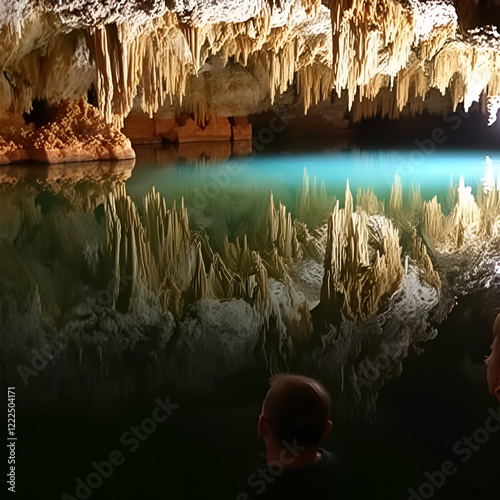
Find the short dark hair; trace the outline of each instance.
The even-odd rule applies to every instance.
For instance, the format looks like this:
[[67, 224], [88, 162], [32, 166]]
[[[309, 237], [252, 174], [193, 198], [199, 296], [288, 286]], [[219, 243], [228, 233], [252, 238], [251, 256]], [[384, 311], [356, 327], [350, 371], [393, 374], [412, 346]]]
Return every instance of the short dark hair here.
[[313, 448], [319, 445], [323, 436], [330, 414], [331, 401], [328, 393], [323, 385], [319, 381], [305, 376], [289, 374], [281, 374], [270, 379], [270, 387], [263, 404], [262, 413], [269, 423], [270, 430], [274, 438], [280, 443], [286, 442], [292, 445], [294, 441], [299, 445], [308, 448]]

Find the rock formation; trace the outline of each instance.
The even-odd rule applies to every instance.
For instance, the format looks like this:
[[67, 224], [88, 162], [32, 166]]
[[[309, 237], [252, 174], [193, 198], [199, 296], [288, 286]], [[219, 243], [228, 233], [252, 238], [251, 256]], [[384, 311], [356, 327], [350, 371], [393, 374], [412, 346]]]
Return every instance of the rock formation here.
[[96, 160], [120, 160], [136, 158], [129, 140], [112, 125], [106, 123], [97, 109], [81, 99], [77, 101], [68, 100], [62, 101], [53, 108], [53, 117], [51, 121], [38, 127], [33, 122], [26, 125], [22, 118], [10, 112], [0, 114], [0, 164], [32, 160], [37, 162], [48, 163], [78, 162]]
[[[103, 114], [99, 119], [120, 128], [131, 111], [155, 119], [152, 137], [172, 138], [169, 125], [160, 121], [187, 114], [203, 129], [219, 117], [237, 119], [272, 108], [279, 95], [292, 88], [305, 113], [319, 102], [328, 98], [341, 101], [345, 110], [351, 110], [353, 121], [376, 115], [392, 117], [421, 112], [433, 89], [446, 96], [449, 108], [455, 109], [460, 102], [466, 110], [477, 100], [495, 121], [500, 95], [500, 36], [495, 27], [476, 25], [474, 19], [480, 19], [457, 2], [458, 8], [443, 0], [400, 2], [396, 0], [330, 0], [328, 5], [317, 0], [253, 0], [243, 3], [231, 0], [213, 3], [205, 0], [118, 0], [104, 3], [94, 0], [59, 2], [44, 0], [37, 2], [3, 0], [0, 4], [0, 99], [1, 121], [16, 125], [14, 133], [2, 126], [0, 137], [2, 162], [26, 160], [25, 135], [30, 135], [21, 122], [22, 115], [31, 111], [36, 101], [64, 108], [70, 100], [89, 99]], [[119, 141], [114, 149], [106, 137], [104, 149], [85, 153], [93, 158], [130, 156], [130, 151], [113, 131], [111, 139]], [[33, 154], [36, 159], [47, 161], [65, 161], [72, 157], [64, 143], [46, 155]], [[64, 142], [64, 133], [57, 125], [54, 133]], [[85, 157], [81, 151], [74, 154], [75, 159]], [[42, 132], [39, 140], [51, 140]], [[235, 139], [240, 126], [233, 127]], [[210, 133], [201, 136], [205, 140]]]
[[340, 313], [342, 318], [357, 321], [363, 321], [375, 314], [398, 287], [403, 274], [403, 268], [401, 262], [401, 250], [398, 233], [390, 221], [379, 216], [369, 219], [366, 213], [353, 213], [353, 200], [347, 183], [344, 209], [340, 209], [338, 201], [328, 220], [328, 228], [325, 261], [325, 275], [322, 291], [322, 306], [332, 318]]

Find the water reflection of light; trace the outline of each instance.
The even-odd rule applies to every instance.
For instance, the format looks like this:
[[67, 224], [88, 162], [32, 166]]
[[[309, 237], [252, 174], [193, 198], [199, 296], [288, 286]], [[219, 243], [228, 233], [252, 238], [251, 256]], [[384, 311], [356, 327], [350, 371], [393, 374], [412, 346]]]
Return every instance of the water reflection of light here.
[[465, 186], [465, 182], [463, 176], [460, 176], [460, 178], [458, 190], [458, 195], [460, 203], [465, 204], [473, 203], [474, 201], [474, 197], [472, 193], [472, 187], [468, 186]]
[[493, 168], [493, 164], [490, 157], [486, 155], [486, 169], [485, 174], [481, 181], [483, 185], [483, 192], [487, 193], [491, 191], [495, 188], [495, 178]]

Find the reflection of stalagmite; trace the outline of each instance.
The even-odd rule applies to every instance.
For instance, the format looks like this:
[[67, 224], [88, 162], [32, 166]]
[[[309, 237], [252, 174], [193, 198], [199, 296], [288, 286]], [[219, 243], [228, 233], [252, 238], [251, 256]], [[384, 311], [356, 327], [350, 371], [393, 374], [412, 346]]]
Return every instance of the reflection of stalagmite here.
[[421, 215], [423, 207], [423, 201], [420, 190], [420, 185], [419, 183], [415, 189], [415, 185], [412, 182], [412, 188], [409, 194], [409, 208], [411, 213], [416, 213]]
[[441, 206], [437, 201], [437, 197], [435, 197], [429, 202], [424, 203], [424, 227], [426, 232], [437, 245], [438, 249], [452, 251], [457, 250], [472, 238], [476, 238], [484, 232], [485, 228], [483, 224], [490, 226], [492, 221], [488, 222], [486, 215], [491, 208], [490, 202], [494, 205], [494, 201], [488, 202], [489, 199], [494, 200], [495, 194], [488, 194], [482, 198], [484, 203], [480, 208], [472, 195], [472, 188], [465, 186], [463, 177], [461, 177], [457, 191], [458, 195], [457, 202], [451, 213], [446, 218], [441, 210]]
[[441, 210], [441, 204], [437, 200], [437, 196], [434, 196], [431, 201], [424, 202], [424, 226], [427, 233], [431, 238], [436, 239], [443, 236], [444, 229], [445, 225], [445, 217]]
[[476, 228], [474, 226], [479, 222], [480, 216], [479, 209], [471, 192], [471, 187], [465, 187], [463, 177], [460, 177], [460, 182], [458, 190], [458, 202], [454, 210], [451, 215], [451, 223], [455, 233], [456, 248], [460, 248], [464, 241], [465, 233], [466, 229], [472, 229], [473, 232]]
[[197, 245], [196, 258], [196, 267], [193, 279], [192, 287], [194, 291], [195, 300], [199, 300], [207, 296], [207, 275], [206, 273], [201, 250], [201, 245], [199, 242]]
[[356, 199], [356, 210], [359, 212], [365, 212], [369, 215], [373, 215], [384, 212], [382, 204], [378, 201], [377, 197], [374, 193], [373, 189], [367, 188], [366, 190], [362, 188], [358, 188]]
[[299, 245], [297, 240], [296, 231], [292, 223], [291, 213], [286, 211], [286, 207], [280, 203], [277, 211], [274, 205], [273, 195], [271, 193], [270, 205], [267, 218], [267, 239], [270, 246], [276, 248], [280, 256], [287, 260], [295, 259], [298, 255], [299, 249]]
[[244, 238], [243, 247], [240, 246], [239, 239], [237, 239], [236, 244], [230, 243], [226, 237], [225, 248], [225, 258], [229, 268], [234, 272], [233, 278], [235, 281], [235, 296], [241, 297], [250, 302], [259, 305], [268, 298], [268, 277], [267, 272], [261, 258], [257, 252], [249, 249], [246, 236]]
[[500, 185], [495, 181], [491, 164], [487, 159], [488, 166], [486, 174], [478, 188], [477, 203], [472, 193], [472, 188], [465, 186], [464, 177], [460, 177], [458, 188], [450, 188], [448, 195], [448, 203], [456, 202], [448, 216], [444, 215], [435, 196], [430, 202], [424, 202], [424, 227], [426, 235], [439, 252], [455, 252], [463, 247], [469, 249], [473, 246], [477, 248], [480, 243], [486, 243], [497, 234], [497, 227], [500, 214]]
[[363, 320], [376, 313], [382, 305], [386, 297], [396, 290], [403, 273], [398, 233], [389, 221], [384, 219], [380, 228], [381, 237], [380, 250], [370, 252], [369, 240], [368, 217], [364, 214], [353, 213], [353, 204], [351, 194], [347, 183], [345, 208], [340, 210], [338, 202], [328, 221], [328, 238], [326, 247], [325, 270], [321, 300], [323, 307], [327, 310], [331, 308], [340, 309], [343, 317], [356, 321]]
[[440, 295], [441, 292], [441, 280], [437, 271], [435, 270], [431, 260], [427, 252], [427, 248], [421, 238], [415, 236], [412, 251], [412, 258], [417, 262], [419, 271], [423, 279], [437, 290]]
[[435, 321], [436, 317], [431, 318], [439, 301], [438, 292], [418, 277], [418, 269], [411, 264], [407, 273], [403, 275], [400, 286], [389, 300], [387, 310], [361, 324], [346, 322], [337, 327], [332, 326], [329, 331], [321, 339], [321, 345], [316, 348], [312, 355], [313, 362], [312, 373], [318, 377], [328, 381], [333, 403], [332, 412], [338, 421], [352, 421], [352, 417], [361, 415], [367, 418], [374, 413], [380, 389], [387, 381], [401, 373], [403, 360], [408, 356], [412, 349], [433, 338], [437, 333], [430, 321]]
[[[109, 194], [106, 210], [108, 218], [108, 243], [116, 275], [120, 276], [122, 267], [133, 277], [133, 288], [125, 291], [131, 296], [125, 298], [125, 308], [134, 307], [134, 302], [141, 299], [137, 287], [139, 283], [154, 294], [155, 298], [164, 309], [170, 311], [176, 316], [181, 314], [183, 306], [183, 294], [190, 290], [196, 267], [196, 246], [190, 238], [187, 211], [182, 204], [180, 211], [175, 206], [170, 210], [166, 209], [165, 200], [153, 190], [145, 199], [145, 227], [134, 203], [126, 194], [124, 185], [117, 195]], [[121, 294], [115, 289], [115, 300], [117, 304]]]
[[327, 236], [327, 224], [325, 224], [319, 228], [317, 228], [310, 232], [307, 225], [298, 220], [295, 220], [294, 225], [296, 230], [297, 238], [303, 251], [316, 260], [320, 261], [324, 261], [325, 247]]
[[398, 173], [396, 172], [394, 184], [392, 186], [389, 207], [392, 212], [396, 212], [401, 211], [403, 206], [402, 195], [402, 188], [401, 179]]
[[400, 174], [396, 171], [394, 182], [391, 189], [391, 193], [389, 205], [389, 212], [392, 217], [399, 218], [402, 216], [412, 219], [417, 214], [421, 214], [423, 201], [420, 192], [420, 185], [418, 184], [416, 188], [413, 182], [408, 195], [408, 204], [403, 204], [403, 189]]
[[[138, 263], [138, 258], [145, 259], [147, 248], [143, 236], [143, 228], [135, 206], [130, 198], [126, 196], [124, 185], [117, 191], [116, 196], [110, 193], [106, 204], [107, 222], [108, 249], [110, 253], [110, 262], [111, 268], [116, 278], [114, 284], [113, 290], [111, 290], [113, 300], [112, 305], [116, 307], [119, 301], [121, 274], [123, 269], [131, 278], [131, 283], [127, 296], [122, 294], [120, 307], [127, 312], [130, 302], [133, 298], [140, 272], [144, 266]], [[141, 252], [136, 250], [142, 246]]]
[[298, 220], [305, 223], [312, 229], [316, 226], [320, 226], [324, 224], [327, 216], [333, 206], [329, 201], [326, 192], [326, 187], [322, 180], [319, 186], [315, 177], [311, 188], [309, 176], [304, 168], [303, 180], [302, 187], [297, 196], [296, 211]]
[[483, 179], [483, 189], [480, 189], [477, 202], [481, 213], [481, 220], [480, 224], [482, 236], [487, 237], [491, 235], [493, 231], [493, 228], [500, 214], [500, 185], [496, 183], [492, 172], [488, 179]]
[[[190, 230], [187, 212], [182, 200], [181, 208], [177, 210], [175, 202], [172, 209], [167, 209], [164, 198], [153, 189], [144, 199], [144, 213], [142, 217], [123, 187], [115, 194], [110, 194], [106, 208], [108, 224], [108, 245], [113, 272], [117, 278], [113, 295], [113, 304], [126, 310], [135, 309], [139, 300], [150, 300], [157, 304], [165, 311], [169, 311], [177, 318], [183, 315], [188, 304], [202, 298], [209, 297], [217, 299], [242, 298], [262, 310], [266, 309], [269, 296], [268, 273], [259, 253], [249, 248], [246, 237], [241, 247], [238, 239], [235, 245], [226, 240], [224, 257], [214, 253], [205, 242], [205, 251]], [[133, 276], [132, 285], [123, 290], [119, 289], [121, 272]], [[209, 266], [205, 265], [204, 250], [208, 255]]]

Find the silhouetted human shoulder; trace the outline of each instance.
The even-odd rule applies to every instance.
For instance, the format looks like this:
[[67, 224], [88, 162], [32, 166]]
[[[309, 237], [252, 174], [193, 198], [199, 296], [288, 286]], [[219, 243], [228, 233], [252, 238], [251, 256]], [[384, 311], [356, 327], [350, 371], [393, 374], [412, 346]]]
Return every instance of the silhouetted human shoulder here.
[[319, 450], [321, 457], [319, 461], [313, 464], [307, 466], [292, 468], [283, 468], [282, 472], [278, 473], [279, 469], [268, 465], [269, 476], [274, 478], [274, 481], [269, 483], [263, 493], [259, 498], [265, 499], [286, 500], [307, 500], [311, 499], [318, 500], [328, 499], [329, 500], [336, 498], [336, 492], [339, 481], [339, 465], [337, 457], [333, 454], [321, 448]]
[[487, 368], [487, 376], [489, 392], [496, 397], [500, 403], [500, 313], [496, 318], [493, 327], [493, 340], [491, 348], [491, 353], [485, 361]]

